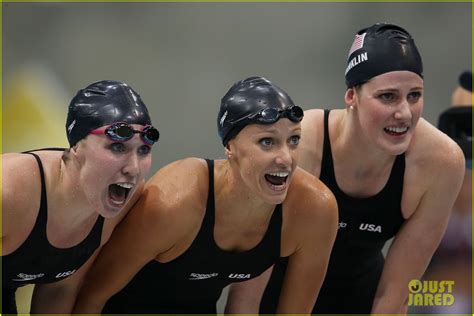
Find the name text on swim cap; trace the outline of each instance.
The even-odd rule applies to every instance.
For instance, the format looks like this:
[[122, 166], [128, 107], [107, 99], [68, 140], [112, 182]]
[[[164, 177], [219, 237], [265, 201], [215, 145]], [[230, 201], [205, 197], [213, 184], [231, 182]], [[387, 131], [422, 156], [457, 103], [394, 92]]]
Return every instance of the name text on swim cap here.
[[354, 67], [359, 64], [368, 60], [368, 57], [367, 52], [364, 52], [354, 57], [349, 63], [346, 69], [345, 74], [346, 74]]

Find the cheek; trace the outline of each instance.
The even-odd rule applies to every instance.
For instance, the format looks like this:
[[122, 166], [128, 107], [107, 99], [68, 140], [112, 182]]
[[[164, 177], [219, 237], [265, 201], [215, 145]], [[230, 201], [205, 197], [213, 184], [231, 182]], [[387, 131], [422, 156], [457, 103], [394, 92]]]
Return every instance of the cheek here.
[[119, 159], [105, 155], [103, 156], [99, 156], [100, 158], [95, 159], [92, 161], [90, 161], [90, 166], [89, 170], [98, 178], [103, 179], [112, 174], [120, 170], [121, 163]]
[[244, 179], [247, 179], [247, 181], [253, 178], [257, 173], [256, 171], [258, 167], [258, 160], [254, 158], [256, 157], [254, 153], [248, 150], [244, 151], [239, 151], [238, 162], [239, 166], [241, 175]]
[[256, 162], [254, 158], [254, 156], [246, 156], [245, 161], [242, 165], [243, 167], [243, 172], [246, 177], [250, 177], [253, 174], [256, 167]]
[[361, 126], [364, 128], [369, 128], [378, 127], [390, 114], [385, 112], [382, 108], [375, 106], [365, 106], [360, 109], [359, 117]]
[[151, 156], [144, 159], [141, 165], [142, 176], [147, 173], [148, 173], [151, 167], [152, 161]]
[[372, 122], [379, 125], [381, 124], [383, 125], [388, 120], [394, 119], [393, 118], [395, 114], [395, 109], [392, 107], [385, 105], [379, 105], [375, 107], [374, 106], [372, 113], [371, 112], [372, 118]]
[[291, 153], [292, 161], [292, 165], [293, 169], [295, 168], [299, 160], [300, 156], [300, 152], [297, 148], [296, 150], [292, 150]]
[[412, 116], [417, 120], [421, 117], [423, 109], [423, 103], [415, 105], [412, 109]]

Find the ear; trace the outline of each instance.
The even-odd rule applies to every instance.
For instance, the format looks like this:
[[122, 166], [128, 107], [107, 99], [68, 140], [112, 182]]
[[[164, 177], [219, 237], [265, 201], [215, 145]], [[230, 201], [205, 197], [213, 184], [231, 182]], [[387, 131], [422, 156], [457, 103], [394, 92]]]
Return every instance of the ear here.
[[69, 151], [71, 155], [76, 156], [77, 156], [77, 151], [79, 146], [79, 142], [74, 145], [75, 146], [70, 147]]
[[346, 107], [348, 107], [351, 109], [355, 108], [357, 103], [356, 101], [357, 97], [357, 94], [354, 87], [351, 88], [349, 88], [346, 90], [344, 99], [345, 101]]
[[231, 159], [233, 152], [229, 143], [227, 143], [224, 148], [226, 157], [229, 159]]

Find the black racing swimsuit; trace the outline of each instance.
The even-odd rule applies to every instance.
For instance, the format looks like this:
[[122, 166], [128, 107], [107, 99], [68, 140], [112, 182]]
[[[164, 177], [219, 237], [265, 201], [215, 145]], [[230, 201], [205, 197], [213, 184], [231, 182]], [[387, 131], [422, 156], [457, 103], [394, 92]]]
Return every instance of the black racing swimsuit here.
[[[48, 242], [46, 230], [48, 215], [47, 197], [44, 170], [39, 156], [31, 152], [25, 152], [34, 156], [38, 164], [41, 180], [41, 198], [40, 207], [36, 221], [30, 234], [24, 242], [12, 253], [2, 257], [2, 313], [7, 313], [16, 314], [16, 304], [14, 299], [14, 295], [17, 288], [28, 284], [51, 283], [61, 280], [75, 273], [89, 258], [100, 245], [104, 218], [99, 216], [89, 235], [84, 240], [74, 247], [68, 248], [57, 248], [53, 246]], [[53, 149], [49, 148], [43, 150], [65, 150], [63, 149]]]
[[214, 166], [213, 161], [207, 160], [209, 172], [209, 189], [206, 212], [200, 230], [191, 245], [182, 255], [167, 263], [160, 263], [154, 260], [141, 269], [125, 288], [110, 299], [104, 308], [103, 313], [126, 313], [130, 314], [147, 313], [177, 313], [190, 314], [195, 313], [216, 314], [216, 303], [220, 296], [223, 288], [229, 284], [248, 280], [258, 276], [277, 261], [280, 256], [280, 243], [282, 216], [282, 205], [277, 205], [270, 220], [268, 230], [260, 243], [249, 251], [237, 252], [225, 251], [219, 248], [214, 239], [215, 208], [214, 199]]
[[[384, 265], [384, 258], [381, 251], [387, 240], [393, 237], [399, 230], [404, 221], [401, 211], [401, 201], [405, 168], [405, 159], [404, 154], [397, 156], [393, 165], [389, 179], [384, 188], [376, 195], [366, 198], [354, 198], [345, 194], [337, 185], [335, 177], [328, 127], [329, 110], [325, 110], [324, 119], [324, 144], [320, 178], [335, 195], [339, 209], [339, 227], [335, 243], [333, 247], [325, 280], [320, 291], [313, 313], [343, 314], [370, 313], [375, 293]], [[260, 313], [275, 313], [282, 282], [286, 268], [287, 260], [282, 259], [275, 266], [268, 285], [263, 296], [260, 308]]]

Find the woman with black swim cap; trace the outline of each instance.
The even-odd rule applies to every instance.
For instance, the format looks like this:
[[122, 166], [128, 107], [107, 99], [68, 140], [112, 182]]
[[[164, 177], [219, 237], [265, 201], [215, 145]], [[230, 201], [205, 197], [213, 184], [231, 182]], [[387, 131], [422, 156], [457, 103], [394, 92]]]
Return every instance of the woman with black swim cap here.
[[[452, 140], [421, 117], [424, 87], [422, 61], [413, 39], [407, 31], [397, 25], [378, 23], [358, 32], [349, 53], [346, 71], [345, 109], [333, 110], [307, 110], [302, 125], [302, 136], [299, 165], [322, 180], [335, 195], [339, 206], [339, 228], [325, 280], [312, 313], [364, 314], [375, 313], [406, 313], [409, 280], [421, 278], [445, 230], [453, 204], [462, 182], [464, 171], [464, 160], [462, 151]], [[274, 313], [286, 265], [285, 261], [275, 265], [260, 306], [260, 313]], [[240, 305], [242, 309], [232, 312], [257, 312], [262, 291], [254, 284], [253, 289], [241, 287], [233, 299], [247, 302]], [[391, 237], [395, 237], [385, 259], [382, 253], [382, 248]], [[266, 281], [260, 279], [260, 288]]]
[[325, 273], [330, 252], [337, 230], [337, 205], [331, 192], [315, 177], [296, 167], [300, 128], [303, 112], [284, 91], [263, 77], [252, 77], [236, 83], [223, 98], [218, 117], [218, 129], [228, 158], [224, 160], [209, 160], [189, 158], [172, 163], [158, 171], [148, 182], [140, 199], [124, 221], [118, 228], [89, 273], [76, 303], [75, 313], [184, 313], [216, 314], [216, 301], [227, 284], [253, 279], [268, 268], [280, 257], [289, 257], [289, 265], [278, 309], [282, 313], [291, 311], [310, 313]]
[[98, 81], [80, 90], [70, 102], [66, 126], [67, 137], [70, 145], [70, 149], [49, 148], [20, 153], [3, 154], [2, 187], [3, 220], [2, 239], [2, 314], [16, 314], [15, 290], [27, 284], [36, 284], [31, 305], [31, 313], [70, 313], [83, 277], [101, 247], [109, 238], [115, 226], [124, 216], [128, 208], [137, 200], [138, 194], [143, 187], [144, 177], [151, 165], [151, 147], [158, 141], [159, 133], [151, 124], [147, 108], [137, 93], [128, 85], [115, 81]]

